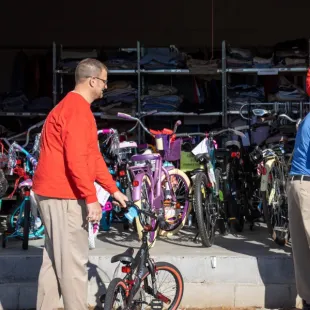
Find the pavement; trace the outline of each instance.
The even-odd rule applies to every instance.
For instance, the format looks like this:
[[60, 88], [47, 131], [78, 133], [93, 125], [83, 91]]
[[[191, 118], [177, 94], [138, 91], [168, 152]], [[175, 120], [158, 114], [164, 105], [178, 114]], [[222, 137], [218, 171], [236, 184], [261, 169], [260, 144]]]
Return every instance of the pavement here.
[[[244, 233], [239, 235], [217, 236], [213, 247], [205, 248], [193, 242], [195, 231], [187, 228], [180, 231], [178, 235], [168, 238], [160, 238], [151, 250], [151, 254], [155, 261], [167, 261], [177, 266], [182, 273], [185, 287], [183, 299], [180, 309], [190, 309], [194, 307], [201, 309], [216, 307], [242, 308], [247, 307], [275, 309], [295, 307], [297, 295], [295, 287], [294, 272], [290, 246], [281, 248], [269, 239], [266, 228], [262, 223], [251, 231], [246, 226]], [[43, 240], [30, 241], [29, 251], [21, 251], [21, 242], [17, 240], [10, 240], [6, 249], [0, 249], [0, 304], [5, 310], [26, 309], [34, 308], [37, 288], [37, 279], [42, 258]], [[111, 256], [125, 251], [128, 246], [138, 249], [139, 243], [134, 232], [126, 232], [122, 230], [122, 225], [118, 225], [107, 232], [99, 234], [95, 249], [90, 251], [89, 260], [89, 304], [95, 306], [98, 302], [98, 297], [103, 293], [116, 272], [117, 264], [110, 264]]]

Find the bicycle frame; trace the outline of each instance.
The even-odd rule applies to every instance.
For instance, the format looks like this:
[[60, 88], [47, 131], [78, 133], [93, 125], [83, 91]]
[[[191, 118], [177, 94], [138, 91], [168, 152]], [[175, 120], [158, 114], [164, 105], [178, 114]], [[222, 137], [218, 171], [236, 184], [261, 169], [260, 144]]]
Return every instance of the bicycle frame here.
[[[142, 244], [135, 256], [132, 265], [130, 266], [130, 270], [123, 279], [130, 288], [130, 293], [127, 297], [127, 304], [131, 304], [134, 298], [138, 291], [143, 280], [144, 280], [143, 275], [145, 271], [145, 267], [147, 265], [153, 280], [155, 277], [156, 267], [149, 254], [149, 247], [147, 244], [147, 232], [143, 231]], [[152, 285], [153, 293], [156, 297], [157, 292], [157, 288], [156, 281], [152, 281]], [[132, 277], [137, 268], [136, 276], [134, 281]], [[148, 283], [145, 283], [146, 287]], [[127, 271], [125, 266], [124, 270], [125, 269]]]
[[[134, 175], [133, 188], [132, 193], [132, 197], [133, 201], [139, 201], [141, 198], [142, 187], [141, 189], [142, 180], [146, 174], [150, 180], [151, 184], [150, 185], [152, 193], [150, 196], [151, 198], [150, 204], [158, 211], [162, 208], [163, 195], [164, 195], [162, 187], [162, 179], [163, 175], [164, 175], [168, 183], [169, 188], [173, 188], [170, 181], [168, 170], [163, 166], [162, 158], [160, 154], [152, 153], [154, 154], [135, 155], [131, 158], [133, 162], [148, 162], [150, 163], [145, 163], [141, 166], [137, 166], [139, 165], [129, 167], [130, 172]], [[171, 199], [174, 203], [177, 200], [172, 190]], [[152, 166], [151, 161], [154, 161], [155, 163], [154, 171], [152, 171]]]

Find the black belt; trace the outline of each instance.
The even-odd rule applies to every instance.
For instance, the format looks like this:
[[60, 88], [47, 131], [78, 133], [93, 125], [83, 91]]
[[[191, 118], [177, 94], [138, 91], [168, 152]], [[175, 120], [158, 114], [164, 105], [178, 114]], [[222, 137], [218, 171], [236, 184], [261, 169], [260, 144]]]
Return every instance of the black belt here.
[[310, 181], [310, 176], [300, 175], [292, 175], [294, 176], [290, 176], [289, 179], [290, 181], [297, 180], [297, 181], [300, 180], [306, 181]]

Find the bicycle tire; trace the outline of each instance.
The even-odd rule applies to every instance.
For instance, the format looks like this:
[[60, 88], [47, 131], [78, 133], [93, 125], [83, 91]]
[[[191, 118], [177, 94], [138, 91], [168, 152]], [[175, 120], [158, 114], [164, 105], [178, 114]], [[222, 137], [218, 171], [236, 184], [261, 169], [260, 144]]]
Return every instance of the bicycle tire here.
[[[155, 245], [157, 236], [159, 229], [158, 227], [155, 231], [148, 234], [148, 238], [150, 237], [150, 240], [148, 239], [148, 245], [152, 247]], [[140, 222], [140, 216], [136, 217], [135, 222], [139, 240], [141, 241], [143, 236], [142, 230], [143, 232], [143, 227]], [[140, 209], [142, 208], [142, 199], [135, 201], [135, 205]], [[143, 184], [144, 180], [149, 179], [147, 175], [145, 175], [142, 180], [142, 184]], [[140, 186], [142, 187], [142, 185]], [[150, 183], [150, 180], [149, 181]]]
[[[285, 236], [284, 238], [278, 235], [276, 230], [274, 229], [274, 225], [272, 222], [271, 217], [272, 219], [271, 209], [268, 202], [268, 196], [267, 191], [263, 191], [265, 192], [262, 192], [262, 203], [264, 216], [268, 231], [273, 241], [277, 244], [281, 246], [285, 246], [289, 241], [289, 228], [288, 230], [287, 239]], [[269, 176], [272, 172], [272, 170], [276, 168], [276, 167], [277, 166], [273, 165], [269, 173]], [[287, 217], [288, 219], [288, 214]]]
[[[196, 218], [199, 232], [202, 243], [205, 247], [210, 247], [213, 245], [215, 236], [215, 227], [212, 228], [212, 224], [211, 224], [209, 219], [204, 219], [203, 204], [203, 198], [201, 194], [201, 188], [202, 182], [205, 186], [205, 188], [207, 191], [208, 179], [205, 173], [201, 172], [195, 176], [194, 187], [194, 194]], [[209, 225], [211, 226], [210, 234], [208, 236], [208, 234], [207, 230]], [[205, 200], [207, 200], [207, 197], [208, 193], [206, 193], [206, 197]]]
[[109, 310], [113, 309], [113, 305], [115, 301], [115, 295], [116, 291], [118, 288], [122, 288], [124, 295], [126, 301], [126, 293], [127, 287], [124, 281], [120, 278], [114, 278], [110, 283], [107, 290], [104, 301], [104, 310]]
[[25, 202], [24, 209], [24, 222], [23, 237], [22, 248], [25, 250], [29, 249], [28, 248], [29, 240], [30, 222], [30, 200], [26, 200]]
[[[225, 187], [226, 193], [225, 192], [227, 199], [228, 197], [229, 209], [229, 217], [234, 217], [237, 219], [232, 222], [233, 229], [234, 228], [237, 232], [241, 233], [244, 229], [244, 223], [245, 225], [244, 216], [244, 212], [242, 212], [241, 207], [241, 206], [237, 204], [236, 197], [235, 195], [235, 199], [232, 199], [231, 183], [234, 182], [236, 186], [236, 190], [237, 192], [237, 188], [236, 175], [233, 170], [231, 163], [228, 163], [226, 167], [227, 183], [228, 181], [229, 189]], [[234, 201], [235, 205], [231, 205]]]
[[[181, 177], [187, 186], [188, 194], [187, 206], [186, 213], [179, 225], [175, 228], [171, 230], [167, 231], [163, 230], [159, 230], [159, 235], [167, 237], [170, 237], [176, 234], [183, 228], [185, 224], [192, 207], [189, 201], [190, 185], [190, 180], [186, 174], [182, 171], [176, 168], [168, 171], [169, 175], [177, 175]], [[163, 174], [162, 181], [165, 179], [165, 174], [164, 176]]]
[[[171, 273], [173, 277], [176, 281], [177, 287], [177, 293], [168, 310], [177, 310], [182, 300], [184, 291], [184, 284], [183, 277], [181, 273], [178, 268], [171, 264], [167, 262], [157, 262], [155, 263], [156, 269], [156, 271], [163, 270], [165, 270]], [[150, 272], [148, 270], [143, 274], [142, 278], [142, 282], [141, 285], [144, 285], [143, 281], [149, 274], [150, 276]]]
[[[18, 206], [14, 205], [10, 210], [6, 218], [6, 222], [7, 228], [9, 232], [13, 232], [16, 230], [16, 226], [14, 223], [14, 217], [15, 217], [17, 212], [19, 212], [21, 204], [24, 203], [23, 200], [22, 202], [17, 205]], [[42, 224], [34, 234], [33, 230], [32, 229], [29, 233], [29, 240], [33, 240], [42, 238], [44, 234], [45, 227], [44, 226], [42, 222]], [[22, 238], [22, 232], [19, 232], [17, 236], [21, 238]]]

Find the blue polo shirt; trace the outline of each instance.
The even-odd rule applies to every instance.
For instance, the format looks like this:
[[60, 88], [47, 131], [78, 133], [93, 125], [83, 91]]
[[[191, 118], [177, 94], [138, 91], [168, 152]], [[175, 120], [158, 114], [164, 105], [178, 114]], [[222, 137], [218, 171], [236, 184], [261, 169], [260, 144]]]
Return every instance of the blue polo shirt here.
[[294, 153], [291, 168], [290, 175], [305, 175], [310, 176], [310, 112], [300, 124], [298, 130], [295, 141]]

